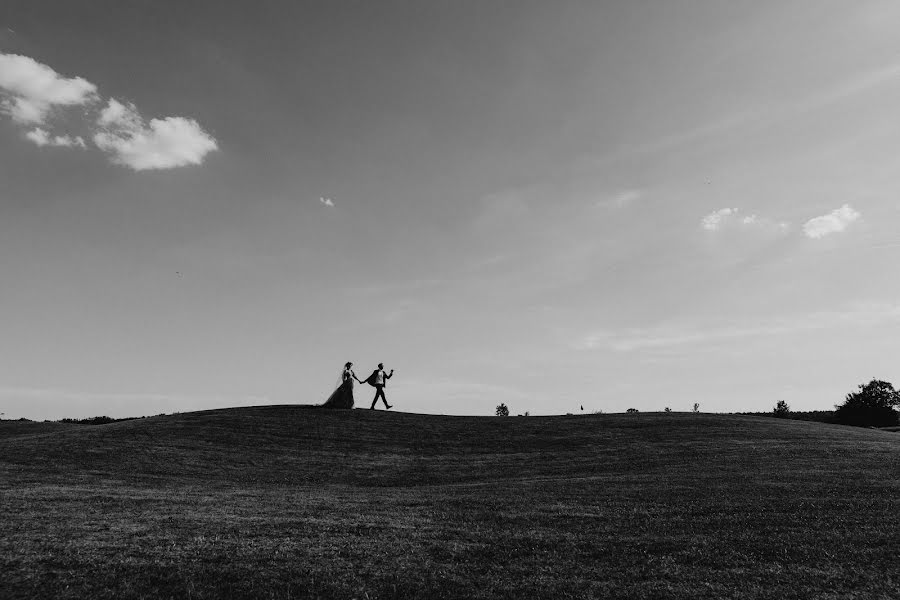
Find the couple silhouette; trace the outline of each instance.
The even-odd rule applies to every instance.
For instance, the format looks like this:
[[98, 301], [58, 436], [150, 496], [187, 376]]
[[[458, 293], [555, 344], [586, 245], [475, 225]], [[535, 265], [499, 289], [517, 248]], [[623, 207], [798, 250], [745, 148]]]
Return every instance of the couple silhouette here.
[[385, 372], [383, 364], [379, 362], [378, 366], [366, 380], [360, 380], [352, 370], [353, 362], [346, 362], [337, 387], [322, 406], [326, 408], [337, 408], [350, 409], [354, 407], [353, 386], [354, 380], [361, 384], [365, 382], [377, 389], [370, 409], [374, 409], [379, 398], [383, 401], [386, 409], [393, 408], [388, 404], [384, 391], [388, 380], [393, 374], [393, 368], [389, 374]]

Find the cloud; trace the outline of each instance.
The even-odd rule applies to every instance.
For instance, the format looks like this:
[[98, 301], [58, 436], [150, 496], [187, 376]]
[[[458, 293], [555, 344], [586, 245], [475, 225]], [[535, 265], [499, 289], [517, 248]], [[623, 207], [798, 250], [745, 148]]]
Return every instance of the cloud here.
[[133, 128], [140, 128], [142, 125], [142, 120], [133, 104], [125, 105], [110, 97], [105, 108], [102, 109], [97, 120], [98, 125], [105, 127], [112, 127], [110, 126]]
[[331, 198], [320, 197], [320, 202], [324, 205], [330, 207], [334, 207], [335, 205]]
[[854, 209], [848, 204], [844, 205], [825, 215], [819, 216], [809, 220], [803, 226], [803, 230], [806, 236], [813, 239], [818, 239], [827, 235], [844, 231], [850, 224], [859, 219], [860, 213]]
[[80, 77], [67, 78], [60, 75], [50, 67], [25, 56], [0, 53], [0, 93], [3, 97], [1, 108], [19, 124], [43, 124], [53, 107], [83, 105], [96, 101], [97, 86]]
[[97, 120], [97, 125], [102, 129], [92, 137], [97, 147], [109, 153], [114, 163], [129, 167], [136, 171], [169, 168], [201, 164], [208, 153], [218, 149], [217, 141], [201, 128], [195, 120], [182, 117], [168, 117], [161, 119], [152, 119], [146, 123], [133, 104], [125, 105], [111, 98]]
[[596, 203], [596, 206], [601, 207], [607, 207], [624, 208], [632, 204], [643, 197], [643, 192], [638, 189], [627, 189], [619, 192]]
[[722, 208], [709, 214], [702, 218], [701, 223], [701, 227], [707, 231], [718, 231], [726, 227], [732, 226], [769, 232], [782, 233], [786, 232], [790, 229], [790, 225], [786, 222], [778, 222], [753, 214], [742, 216], [738, 216], [739, 208]]
[[735, 208], [724, 208], [713, 212], [703, 217], [701, 224], [702, 228], [708, 231], [714, 231], [719, 230], [728, 219], [739, 210]]
[[83, 138], [79, 136], [51, 136], [47, 131], [42, 128], [38, 127], [26, 133], [25, 137], [39, 146], [74, 147], [87, 148]]
[[108, 154], [113, 163], [139, 170], [163, 169], [201, 164], [208, 153], [218, 149], [217, 141], [200, 127], [196, 120], [183, 117], [166, 117], [145, 122], [133, 104], [124, 104], [112, 98], [96, 113], [101, 99], [96, 85], [80, 77], [68, 78], [60, 75], [50, 67], [25, 56], [0, 53], [0, 112], [7, 114], [20, 125], [33, 127], [23, 137], [39, 146], [88, 148], [84, 138], [73, 135], [52, 135], [44, 127], [56, 107], [89, 106], [90, 111], [80, 111], [76, 118], [88, 120], [87, 127], [93, 132], [92, 139], [95, 146]]
[[855, 328], [880, 325], [900, 320], [900, 305], [883, 303], [870, 303], [851, 306], [844, 310], [812, 312], [793, 316], [750, 320], [734, 323], [709, 322], [631, 329], [620, 332], [610, 331], [597, 331], [582, 336], [574, 345], [578, 350], [595, 350], [605, 348], [618, 352], [675, 348], [686, 346], [698, 346], [733, 340], [767, 336], [786, 335], [844, 327]]

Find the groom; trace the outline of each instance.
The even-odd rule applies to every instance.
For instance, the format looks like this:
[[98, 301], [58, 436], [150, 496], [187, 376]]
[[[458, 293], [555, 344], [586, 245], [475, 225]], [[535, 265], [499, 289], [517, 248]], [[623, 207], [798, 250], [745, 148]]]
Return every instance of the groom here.
[[383, 364], [379, 363], [377, 369], [364, 381], [376, 388], [376, 393], [371, 406], [370, 409], [374, 409], [379, 397], [382, 399], [386, 408], [390, 410], [391, 406], [387, 402], [384, 392], [384, 388], [388, 379], [393, 376], [393, 368], [389, 374], [385, 373]]

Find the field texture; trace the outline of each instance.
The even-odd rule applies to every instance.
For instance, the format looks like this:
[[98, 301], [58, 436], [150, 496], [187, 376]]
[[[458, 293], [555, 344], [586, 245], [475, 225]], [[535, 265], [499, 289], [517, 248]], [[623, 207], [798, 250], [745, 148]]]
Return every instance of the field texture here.
[[516, 418], [442, 417], [368, 411], [328, 411], [305, 407], [277, 406], [190, 413], [93, 426], [0, 421], [0, 597], [7, 598], [764, 598], [900, 599], [900, 433], [771, 418], [677, 413]]

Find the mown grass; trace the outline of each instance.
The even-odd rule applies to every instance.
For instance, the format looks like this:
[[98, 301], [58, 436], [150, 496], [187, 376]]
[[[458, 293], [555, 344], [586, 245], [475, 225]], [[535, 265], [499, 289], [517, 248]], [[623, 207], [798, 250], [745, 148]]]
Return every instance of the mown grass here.
[[363, 411], [329, 411], [300, 407], [264, 407], [190, 413], [94, 426], [0, 422], [0, 597], [54, 598], [867, 598], [900, 598], [900, 501], [900, 436], [894, 433], [760, 417], [691, 414], [654, 414], [511, 418], [444, 417]]

